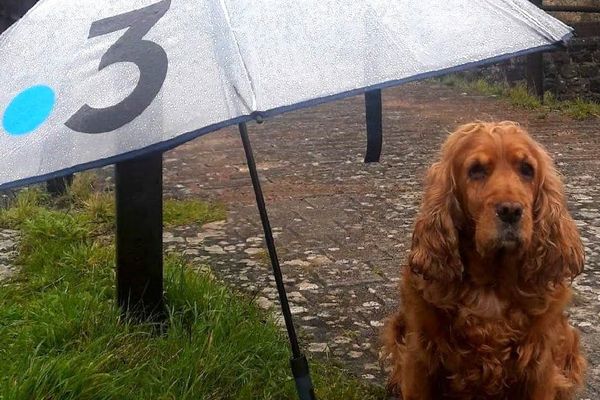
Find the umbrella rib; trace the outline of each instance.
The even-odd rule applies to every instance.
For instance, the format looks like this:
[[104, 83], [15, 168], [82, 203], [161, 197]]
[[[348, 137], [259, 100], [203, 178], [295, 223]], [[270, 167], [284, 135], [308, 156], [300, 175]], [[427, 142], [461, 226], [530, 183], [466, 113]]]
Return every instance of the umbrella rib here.
[[251, 76], [246, 62], [243, 56], [240, 45], [231, 21], [231, 16], [228, 8], [226, 4], [226, 0], [220, 0], [221, 7], [223, 11], [226, 22], [232, 37], [235, 44], [235, 48], [243, 69], [246, 78], [249, 84], [251, 92], [251, 103], [249, 107], [247, 102], [241, 95], [238, 89], [234, 86], [235, 91], [238, 95], [243, 103], [248, 107], [251, 112], [257, 111], [257, 107], [256, 92], [253, 80]]

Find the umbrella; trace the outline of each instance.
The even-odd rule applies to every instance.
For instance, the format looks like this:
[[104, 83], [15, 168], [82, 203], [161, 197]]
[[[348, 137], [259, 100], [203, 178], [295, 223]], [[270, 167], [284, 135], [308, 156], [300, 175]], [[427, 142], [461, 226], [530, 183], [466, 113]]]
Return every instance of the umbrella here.
[[[557, 48], [571, 36], [571, 29], [524, 0], [394, 0], [367, 0], [351, 2], [338, 0], [211, 0], [199, 1], [143, 0], [99, 0], [82, 4], [61, 0], [43, 0], [0, 37], [0, 116], [0, 146], [5, 150], [0, 163], [0, 189], [17, 187], [170, 149], [191, 139], [229, 125], [239, 124], [253, 181], [294, 355], [292, 364], [301, 398], [313, 398], [307, 363], [297, 344], [245, 123], [251, 120], [261, 120], [288, 111], [367, 92], [369, 132], [380, 132], [380, 90], [401, 83], [457, 71], [529, 53]], [[377, 159], [382, 137], [370, 136], [367, 159]]]
[[0, 189], [36, 182], [88, 168], [110, 164], [156, 150], [167, 150], [204, 133], [259, 117], [265, 118], [282, 112], [405, 82], [555, 46], [570, 35], [570, 29], [524, 0], [447, 0], [443, 2], [418, 0], [369, 0], [351, 3], [337, 0], [212, 0], [208, 1], [102, 0], [82, 4], [60, 0], [44, 0], [0, 37], [0, 75], [3, 89], [0, 93], [0, 145], [4, 150], [0, 170]]

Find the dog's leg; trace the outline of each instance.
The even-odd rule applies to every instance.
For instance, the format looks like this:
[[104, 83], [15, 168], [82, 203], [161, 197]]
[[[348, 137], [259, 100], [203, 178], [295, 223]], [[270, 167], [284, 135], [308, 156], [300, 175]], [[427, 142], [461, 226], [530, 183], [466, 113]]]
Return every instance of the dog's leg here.
[[[383, 332], [384, 352], [391, 362], [392, 368], [387, 386], [389, 393], [398, 396], [404, 400], [438, 400], [433, 395], [433, 378], [428, 379], [427, 377], [431, 372], [427, 362], [420, 359], [426, 353], [420, 347], [415, 335], [408, 335], [413, 337], [413, 341], [409, 339], [406, 334], [405, 316], [399, 311], [388, 320]], [[408, 350], [407, 345], [407, 340], [413, 350]]]
[[405, 320], [403, 312], [399, 310], [396, 314], [393, 315], [387, 320], [382, 333], [382, 340], [384, 345], [383, 350], [383, 360], [389, 360], [391, 363], [391, 371], [387, 385], [387, 389], [390, 394], [399, 396], [401, 391], [402, 372], [402, 366], [406, 353], [406, 344], [405, 337], [406, 331]]
[[560, 373], [554, 360], [550, 348], [546, 347], [541, 351], [537, 360], [536, 366], [531, 372], [528, 385], [529, 393], [530, 393], [529, 400], [557, 400], [558, 392], [558, 388], [562, 378], [564, 378]]
[[423, 338], [416, 332], [406, 334], [406, 352], [402, 361], [401, 371], [400, 369], [401, 379], [400, 386], [403, 400], [440, 400], [434, 397], [434, 393], [440, 389], [436, 387], [439, 383], [436, 378], [437, 374], [437, 363], [433, 361], [430, 352], [422, 345]]
[[577, 392], [581, 389], [585, 375], [587, 364], [583, 355], [581, 355], [579, 334], [574, 328], [569, 325], [567, 320], [564, 318], [565, 336], [564, 343], [560, 343], [558, 351], [554, 352], [561, 356], [555, 358], [557, 366], [561, 372], [561, 376], [564, 377], [563, 384], [559, 386], [556, 400], [570, 400], [574, 399]]
[[553, 328], [554, 333], [548, 338], [539, 337], [521, 349], [528, 349], [535, 348], [535, 350], [525, 351], [521, 355], [530, 353], [527, 368], [531, 368], [528, 381], [528, 386], [531, 400], [575, 400], [575, 395], [582, 385], [586, 367], [586, 362], [580, 351], [579, 336], [578, 332], [569, 325], [567, 319], [563, 317]]
[[401, 388], [403, 400], [439, 400], [433, 398], [434, 385], [436, 385], [434, 375], [427, 364], [416, 354], [412, 354], [408, 353], [402, 369], [402, 377]]
[[534, 391], [529, 399], [534, 400], [557, 400], [557, 391], [555, 386], [551, 383], [544, 385], [539, 381], [534, 388]]

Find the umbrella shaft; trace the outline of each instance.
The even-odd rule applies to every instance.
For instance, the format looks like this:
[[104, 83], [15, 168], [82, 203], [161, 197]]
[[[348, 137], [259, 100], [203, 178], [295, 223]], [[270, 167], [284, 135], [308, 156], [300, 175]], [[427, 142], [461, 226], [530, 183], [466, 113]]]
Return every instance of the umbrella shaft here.
[[281, 307], [292, 351], [293, 357], [298, 358], [302, 357], [299, 347], [290, 309], [280, 267], [264, 199], [256, 167], [253, 153], [248, 134], [246, 123], [240, 123], [239, 129], [243, 144], [250, 174], [263, 227], [266, 242], [272, 266], [281, 305]]

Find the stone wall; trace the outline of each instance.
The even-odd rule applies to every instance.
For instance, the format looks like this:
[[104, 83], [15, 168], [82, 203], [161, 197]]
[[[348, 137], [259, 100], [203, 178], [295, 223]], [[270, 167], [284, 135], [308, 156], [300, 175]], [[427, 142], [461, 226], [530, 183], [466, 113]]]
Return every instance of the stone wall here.
[[545, 89], [551, 91], [560, 99], [571, 99], [580, 98], [600, 102], [600, 36], [576, 38], [571, 41], [567, 51], [549, 53], [544, 56], [545, 83]]
[[[591, 35], [582, 37], [575, 37], [570, 41], [566, 50], [557, 51], [544, 54], [544, 89], [554, 94], [560, 100], [571, 100], [579, 98], [600, 103], [600, 22], [579, 28], [580, 35]], [[463, 75], [468, 79], [474, 79], [483, 78], [495, 82], [507, 83], [513, 85], [526, 82], [526, 57], [520, 57], [489, 67], [485, 67], [478, 70], [468, 72]]]

